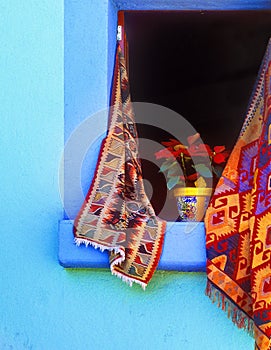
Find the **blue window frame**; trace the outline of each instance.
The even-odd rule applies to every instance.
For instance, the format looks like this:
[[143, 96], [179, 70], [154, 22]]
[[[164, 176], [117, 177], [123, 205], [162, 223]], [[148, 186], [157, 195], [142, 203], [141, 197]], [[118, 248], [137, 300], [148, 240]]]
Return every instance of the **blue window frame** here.
[[[109, 0], [108, 3], [103, 1], [99, 8], [93, 8], [91, 2], [80, 1], [76, 2], [66, 1], [65, 6], [65, 140], [68, 145], [65, 149], [64, 160], [64, 180], [63, 193], [65, 213], [64, 219], [59, 224], [59, 261], [65, 267], [90, 267], [95, 268], [108, 266], [107, 255], [100, 252], [91, 247], [78, 247], [73, 244], [72, 223], [80, 207], [94, 173], [99, 147], [106, 130], [107, 120], [106, 109], [108, 105], [116, 38], [117, 10], [179, 10], [232, 10], [236, 11], [245, 10], [271, 10], [270, 1], [262, 0], [254, 1], [232, 0], [224, 0], [208, 1], [202, 0], [194, 2], [189, 0], [157, 0], [149, 2], [142, 0], [127, 1], [123, 0]], [[193, 224], [175, 223], [169, 222], [166, 234], [166, 238], [159, 268], [166, 270], [195, 271], [203, 271], [205, 267], [205, 233], [203, 223]], [[89, 132], [87, 141], [82, 136], [80, 130], [87, 127]], [[91, 147], [86, 147], [87, 142]]]

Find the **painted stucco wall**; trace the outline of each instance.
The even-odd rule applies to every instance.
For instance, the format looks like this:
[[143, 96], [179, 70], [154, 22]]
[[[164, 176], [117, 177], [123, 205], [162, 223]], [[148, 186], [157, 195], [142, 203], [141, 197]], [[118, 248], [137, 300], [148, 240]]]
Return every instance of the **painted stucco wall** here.
[[[57, 255], [58, 245], [57, 241], [58, 221], [63, 218], [62, 204], [59, 196], [58, 173], [64, 138], [64, 48], [64, 5], [62, 0], [30, 0], [26, 1], [12, 0], [0, 0], [0, 69], [1, 73], [0, 106], [1, 126], [0, 130], [1, 188], [1, 199], [0, 298], [0, 349], [66, 350], [133, 349], [228, 350], [253, 349], [253, 341], [249, 336], [235, 327], [204, 295], [205, 274], [190, 274], [157, 272], [145, 293], [137, 286], [130, 288], [104, 270], [65, 270], [58, 264]], [[74, 115], [73, 127], [84, 118], [105, 105], [107, 101], [107, 74], [108, 70], [107, 43], [107, 14], [115, 8], [104, 0], [67, 0], [69, 19], [74, 26], [74, 37], [67, 48], [76, 52], [78, 63], [66, 71], [67, 77], [71, 76], [75, 83], [69, 86], [70, 91], [65, 103], [73, 103], [70, 118]], [[106, 41], [101, 44], [93, 32]], [[83, 10], [87, 10], [88, 18]]]

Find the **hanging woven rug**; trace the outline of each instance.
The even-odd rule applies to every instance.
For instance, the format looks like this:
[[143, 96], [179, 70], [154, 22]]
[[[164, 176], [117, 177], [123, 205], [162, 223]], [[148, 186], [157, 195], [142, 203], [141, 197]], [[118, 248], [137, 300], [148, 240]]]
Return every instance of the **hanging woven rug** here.
[[74, 230], [75, 240], [78, 245], [82, 243], [93, 246], [110, 252], [110, 265], [112, 273], [120, 277], [131, 285], [135, 282], [145, 288], [156, 268], [160, 259], [166, 226], [165, 222], [156, 217], [155, 213], [145, 193], [140, 162], [138, 152], [138, 141], [134, 113], [132, 107], [124, 58], [118, 44], [116, 55], [109, 119], [108, 133], [102, 144], [94, 177], [84, 203], [74, 223]]
[[238, 327], [246, 329], [255, 336], [255, 348], [262, 350], [271, 350], [271, 333], [271, 40], [266, 51], [249, 105], [245, 121], [241, 133], [225, 168], [211, 201], [205, 217], [207, 257], [207, 295], [223, 309]]

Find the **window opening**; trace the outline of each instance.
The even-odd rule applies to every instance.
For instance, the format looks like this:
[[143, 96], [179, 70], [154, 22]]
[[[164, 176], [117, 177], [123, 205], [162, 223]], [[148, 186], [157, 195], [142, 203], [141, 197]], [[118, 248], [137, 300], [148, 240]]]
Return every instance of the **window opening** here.
[[[126, 36], [126, 57], [129, 67], [129, 79], [132, 101], [153, 103], [167, 107], [175, 111], [188, 120], [201, 135], [204, 142], [212, 146], [225, 145], [229, 150], [234, 146], [242, 125], [251, 93], [271, 31], [271, 11], [121, 11]], [[158, 168], [149, 162], [142, 162], [144, 175], [158, 191], [152, 195], [152, 204], [158, 214], [163, 205], [161, 201], [166, 195], [166, 186]], [[163, 130], [138, 125], [139, 137], [154, 139], [159, 142], [167, 140], [168, 136]], [[176, 205], [175, 198], [169, 196], [163, 218], [169, 221], [176, 218]]]

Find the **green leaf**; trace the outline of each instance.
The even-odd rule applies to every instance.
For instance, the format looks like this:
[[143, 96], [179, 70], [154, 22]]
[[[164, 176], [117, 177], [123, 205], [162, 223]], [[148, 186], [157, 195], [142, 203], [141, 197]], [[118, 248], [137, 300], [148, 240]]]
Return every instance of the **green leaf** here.
[[171, 160], [166, 160], [168, 161], [163, 162], [160, 168], [160, 172], [163, 172], [170, 168], [176, 164], [178, 163], [176, 161], [172, 162], [172, 158]]
[[169, 160], [166, 160], [165, 163], [164, 161], [160, 167], [160, 170], [158, 171], [163, 172], [169, 168], [172, 164], [173, 163]]
[[217, 177], [221, 177], [223, 171], [223, 167], [219, 166], [217, 166], [213, 168], [213, 171]]
[[195, 168], [198, 173], [204, 177], [209, 178], [213, 177], [212, 176], [212, 173], [210, 169], [204, 164], [197, 164], [199, 165], [195, 165]]
[[179, 176], [174, 176], [176, 177], [171, 177], [167, 183], [167, 186], [170, 191], [179, 181]]
[[176, 162], [174, 162], [176, 163], [172, 165], [168, 170], [167, 176], [171, 177], [174, 176], [178, 176], [182, 173], [180, 165]]

